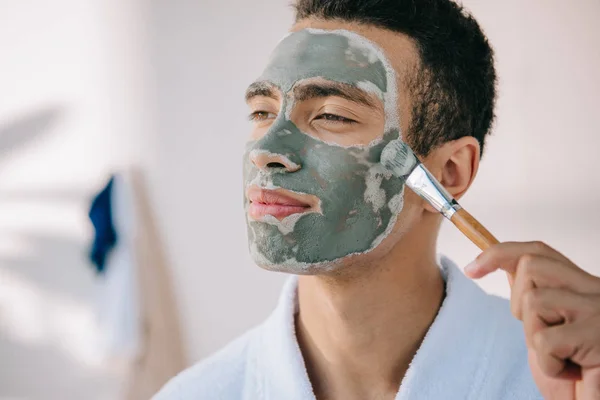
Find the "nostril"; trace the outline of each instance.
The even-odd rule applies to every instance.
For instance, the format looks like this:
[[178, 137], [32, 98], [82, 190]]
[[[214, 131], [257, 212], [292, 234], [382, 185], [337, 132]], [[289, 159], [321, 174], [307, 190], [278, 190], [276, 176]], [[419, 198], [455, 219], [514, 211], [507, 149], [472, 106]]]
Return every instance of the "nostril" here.
[[286, 168], [282, 163], [276, 162], [270, 162], [265, 166], [268, 168], [277, 168], [281, 169]]

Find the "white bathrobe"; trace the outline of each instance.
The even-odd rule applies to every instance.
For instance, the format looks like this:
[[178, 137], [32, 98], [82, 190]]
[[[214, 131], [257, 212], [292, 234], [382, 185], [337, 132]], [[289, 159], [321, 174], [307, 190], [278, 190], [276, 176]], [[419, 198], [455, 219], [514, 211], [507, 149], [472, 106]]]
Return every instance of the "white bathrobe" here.
[[[529, 370], [522, 326], [511, 314], [506, 300], [487, 294], [468, 278], [448, 259], [442, 258], [439, 263], [446, 283], [446, 296], [441, 308], [402, 381], [396, 400], [465, 400], [511, 400], [542, 399]], [[173, 379], [155, 396], [154, 400], [315, 400], [294, 331], [294, 315], [297, 311], [297, 279], [291, 276], [283, 289], [277, 308], [265, 322], [242, 336], [214, 355], [183, 372]]]

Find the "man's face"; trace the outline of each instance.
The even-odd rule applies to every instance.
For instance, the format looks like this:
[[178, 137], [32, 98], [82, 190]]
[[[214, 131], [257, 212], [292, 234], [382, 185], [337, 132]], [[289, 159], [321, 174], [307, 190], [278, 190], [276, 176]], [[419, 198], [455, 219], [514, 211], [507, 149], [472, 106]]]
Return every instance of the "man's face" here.
[[381, 50], [367, 39], [352, 32], [341, 30], [329, 31], [306, 29], [291, 34], [279, 43], [262, 75], [246, 92], [255, 128], [244, 156], [245, 205], [247, 216], [250, 250], [255, 262], [264, 268], [295, 273], [314, 273], [335, 268], [344, 257], [370, 252], [390, 233], [403, 206], [403, 182], [386, 171], [379, 162], [382, 150], [389, 141], [400, 137], [395, 73]]

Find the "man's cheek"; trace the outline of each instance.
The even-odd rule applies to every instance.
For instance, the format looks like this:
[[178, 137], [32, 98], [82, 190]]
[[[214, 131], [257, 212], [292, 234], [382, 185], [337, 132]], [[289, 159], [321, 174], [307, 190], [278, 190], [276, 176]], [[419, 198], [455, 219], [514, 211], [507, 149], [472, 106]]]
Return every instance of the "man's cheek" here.
[[306, 155], [306, 165], [309, 170], [311, 176], [320, 182], [322, 187], [325, 188], [332, 183], [344, 182], [349, 183], [360, 177], [364, 177], [369, 167], [373, 165], [368, 159], [368, 150], [364, 149], [357, 150], [323, 144], [310, 149]]

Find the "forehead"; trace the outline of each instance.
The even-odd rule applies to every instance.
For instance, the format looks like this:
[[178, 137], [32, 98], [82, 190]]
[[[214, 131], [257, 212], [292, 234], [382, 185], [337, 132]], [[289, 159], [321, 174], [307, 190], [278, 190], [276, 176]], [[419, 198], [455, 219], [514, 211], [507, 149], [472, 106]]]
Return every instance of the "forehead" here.
[[281, 41], [273, 52], [266, 68], [259, 80], [270, 82], [279, 87], [284, 93], [289, 92], [295, 83], [301, 80], [318, 77], [357, 86], [363, 84], [374, 85], [383, 92], [387, 92], [389, 80], [394, 78], [387, 75], [393, 74], [382, 51], [365, 38], [352, 32], [342, 30], [330, 31], [311, 29], [305, 29], [290, 34]]

